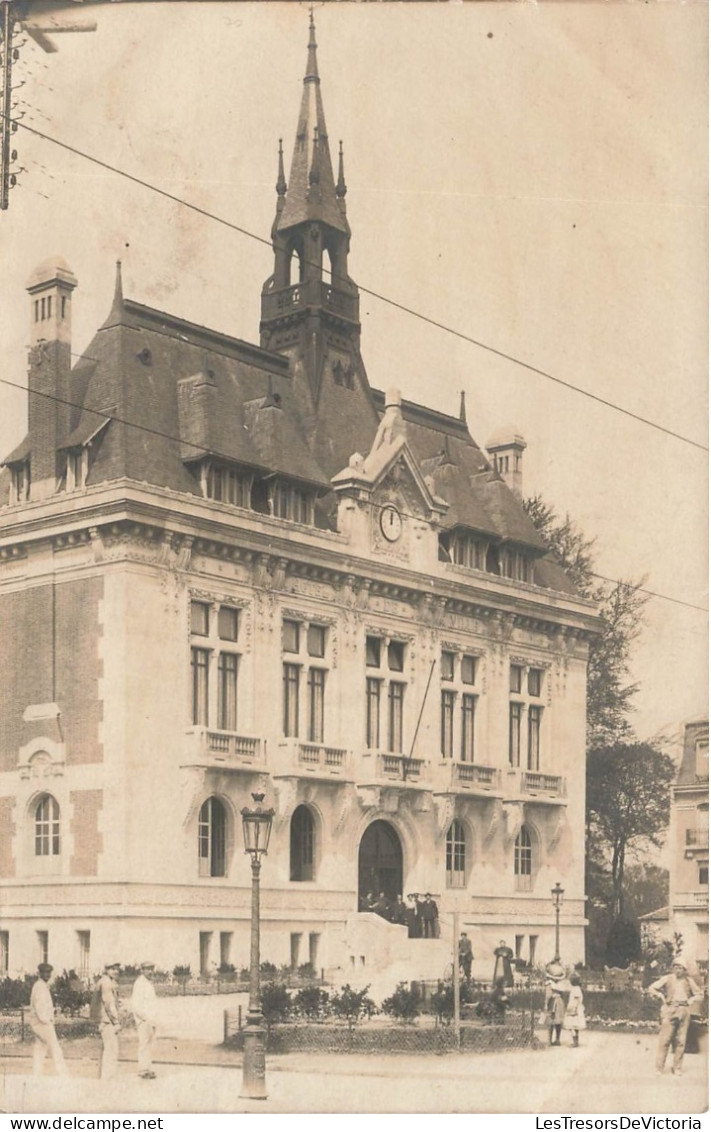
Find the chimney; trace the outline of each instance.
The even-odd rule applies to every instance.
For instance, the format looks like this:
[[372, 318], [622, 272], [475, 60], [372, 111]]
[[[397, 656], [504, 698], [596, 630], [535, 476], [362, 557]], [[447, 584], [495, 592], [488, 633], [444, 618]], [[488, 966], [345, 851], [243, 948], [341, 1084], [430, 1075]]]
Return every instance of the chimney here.
[[57, 452], [69, 435], [71, 418], [70, 395], [71, 351], [71, 311], [72, 293], [78, 282], [63, 258], [45, 260], [33, 273], [27, 284], [30, 300], [29, 400], [28, 409], [31, 458], [32, 498], [42, 498], [55, 493], [58, 475]]
[[522, 468], [522, 459], [523, 451], [526, 447], [526, 443], [518, 428], [514, 426], [507, 426], [495, 433], [486, 444], [486, 448], [494, 468], [517, 498], [522, 499], [523, 493]]

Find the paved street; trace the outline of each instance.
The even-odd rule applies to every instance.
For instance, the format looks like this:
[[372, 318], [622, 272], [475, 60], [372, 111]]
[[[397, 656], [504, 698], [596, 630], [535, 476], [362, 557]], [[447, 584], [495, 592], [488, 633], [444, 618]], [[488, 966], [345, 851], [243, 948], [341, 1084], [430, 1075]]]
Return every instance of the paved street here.
[[[276, 1056], [268, 1060], [269, 1100], [260, 1103], [240, 1100], [240, 1058], [199, 1043], [160, 1042], [157, 1080], [144, 1082], [135, 1076], [135, 1060], [121, 1060], [119, 1079], [102, 1085], [96, 1078], [97, 1063], [84, 1052], [69, 1061], [72, 1079], [31, 1078], [29, 1056], [4, 1058], [5, 1110], [13, 1112], [143, 1113], [166, 1112], [361, 1112], [664, 1113], [697, 1114], [706, 1108], [706, 1058], [687, 1055], [683, 1078], [653, 1076], [655, 1036], [588, 1032], [583, 1047], [440, 1056], [363, 1056], [299, 1054]], [[127, 1041], [125, 1055], [133, 1053]]]

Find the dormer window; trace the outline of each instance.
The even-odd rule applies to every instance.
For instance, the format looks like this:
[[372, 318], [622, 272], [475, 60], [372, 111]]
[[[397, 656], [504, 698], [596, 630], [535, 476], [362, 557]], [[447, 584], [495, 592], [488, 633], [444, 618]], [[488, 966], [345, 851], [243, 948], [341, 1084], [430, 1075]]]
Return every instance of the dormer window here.
[[500, 549], [499, 556], [500, 572], [502, 576], [520, 581], [533, 582], [533, 561], [525, 552], [517, 548], [506, 547]]
[[239, 467], [212, 461], [205, 461], [202, 467], [201, 482], [204, 494], [206, 498], [244, 508], [250, 508], [251, 499], [252, 475]]
[[84, 447], [66, 451], [62, 456], [63, 466], [57, 490], [69, 492], [82, 489], [86, 486], [86, 479], [88, 471], [88, 447]]
[[466, 531], [455, 531], [452, 537], [450, 547], [451, 560], [454, 564], [485, 571], [488, 542], [482, 537]]
[[30, 486], [31, 482], [30, 467], [30, 462], [27, 460], [11, 466], [11, 485], [10, 504], [29, 501], [30, 496]]
[[275, 517], [309, 525], [314, 525], [314, 494], [306, 488], [281, 479], [276, 479], [269, 485], [269, 504], [271, 514]]

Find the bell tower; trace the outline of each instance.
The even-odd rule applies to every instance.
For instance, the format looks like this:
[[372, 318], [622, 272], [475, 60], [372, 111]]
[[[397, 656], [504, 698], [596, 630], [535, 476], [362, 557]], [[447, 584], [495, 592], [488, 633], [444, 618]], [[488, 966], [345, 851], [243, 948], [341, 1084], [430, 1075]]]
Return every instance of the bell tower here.
[[338, 177], [334, 177], [321, 93], [314, 20], [311, 12], [307, 63], [289, 180], [285, 180], [282, 142], [279, 143], [276, 214], [271, 233], [274, 252], [274, 271], [262, 289], [260, 337], [262, 347], [288, 354], [293, 358], [295, 378], [304, 377], [313, 410], [317, 409], [326, 372], [339, 383], [353, 383], [362, 368], [360, 357], [359, 291], [348, 275], [350, 229], [346, 215], [346, 191], [342, 144], [339, 148]]

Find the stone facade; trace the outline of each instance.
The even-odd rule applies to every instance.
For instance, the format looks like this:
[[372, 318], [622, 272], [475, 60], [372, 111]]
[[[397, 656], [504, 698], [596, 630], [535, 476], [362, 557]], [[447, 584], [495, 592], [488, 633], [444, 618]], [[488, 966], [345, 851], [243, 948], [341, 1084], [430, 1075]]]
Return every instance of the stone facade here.
[[[584, 958], [584, 810], [586, 662], [596, 614], [545, 552], [516, 495], [469, 434], [464, 409], [456, 419], [370, 388], [360, 352], [357, 287], [347, 275], [348, 229], [342, 155], [334, 178], [320, 93], [313, 26], [289, 185], [280, 152], [274, 229], [275, 272], [263, 289], [260, 348], [124, 299], [119, 270], [114, 307], [78, 365], [68, 372], [74, 278], [66, 264], [48, 261], [31, 277], [30, 435], [6, 460], [0, 488], [0, 627], [6, 678], [0, 686], [0, 897], [3, 961], [10, 970], [31, 969], [46, 950], [54, 966], [95, 970], [108, 958], [209, 971], [221, 963], [247, 965], [250, 896], [239, 811], [259, 789], [276, 810], [270, 851], [262, 869], [262, 956], [276, 963], [311, 963], [336, 977], [371, 979], [377, 971], [432, 978], [444, 973], [455, 911], [474, 944], [475, 973], [491, 975], [493, 949], [503, 936], [521, 959], [544, 962], [553, 956], [554, 916], [549, 889], [562, 882], [561, 956], [568, 964]], [[359, 907], [370, 888], [394, 895], [431, 892], [439, 905], [441, 939], [417, 940]], [[73, 403], [70, 411], [42, 395], [53, 389]]]
[[676, 782], [673, 787], [670, 827], [670, 931], [681, 933], [684, 959], [690, 964], [708, 970], [708, 919], [709, 897], [708, 874], [709, 845], [708, 774], [708, 719], [688, 723], [684, 729], [683, 753]]

